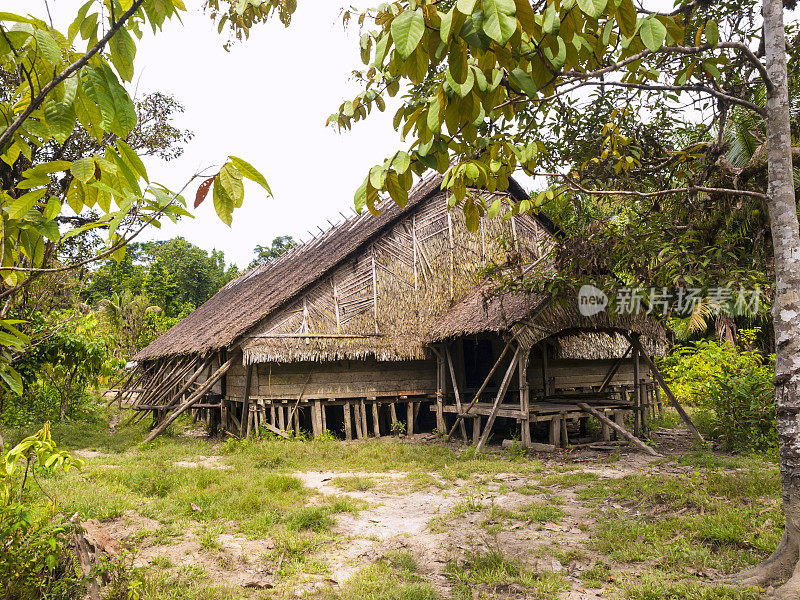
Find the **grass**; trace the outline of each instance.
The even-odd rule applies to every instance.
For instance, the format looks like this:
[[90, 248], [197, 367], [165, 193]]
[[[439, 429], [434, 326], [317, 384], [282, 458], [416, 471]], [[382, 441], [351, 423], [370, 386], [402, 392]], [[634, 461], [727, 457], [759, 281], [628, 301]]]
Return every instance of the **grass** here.
[[[570, 489], [579, 503], [593, 511], [588, 547], [601, 557], [583, 555], [574, 545], [545, 547], [546, 553], [568, 566], [573, 560], [593, 567], [581, 572], [582, 585], [608, 588], [611, 597], [621, 600], [752, 600], [755, 592], [707, 585], [691, 573], [710, 571], [729, 573], [760, 561], [774, 548], [781, 534], [780, 483], [776, 465], [758, 456], [727, 456], [700, 450], [653, 466], [653, 471], [611, 480], [583, 470], [576, 464], [546, 464], [517, 453], [486, 451], [477, 454], [444, 444], [413, 444], [393, 439], [368, 440], [354, 445], [331, 440], [233, 439], [213, 447], [205, 440], [170, 435], [139, 447], [146, 426], [122, 427], [113, 436], [102, 423], [66, 423], [53, 426], [54, 440], [70, 449], [89, 448], [104, 453], [88, 459], [84, 470], [38, 478], [42, 488], [70, 515], [106, 521], [134, 512], [154, 520], [129, 541], [140, 548], [173, 544], [194, 533], [206, 558], [224, 560], [218, 543], [221, 532], [275, 541], [273, 547], [250, 560], [275, 573], [276, 589], [270, 592], [234, 589], [212, 583], [207, 573], [157, 557], [148, 569], [137, 571], [140, 599], [194, 600], [292, 596], [296, 584], [313, 575], [331, 576], [325, 556], [345, 542], [333, 529], [337, 513], [359, 513], [368, 503], [350, 496], [323, 496], [305, 486], [295, 472], [310, 470], [342, 471], [332, 482], [342, 492], [366, 491], [377, 487], [379, 478], [352, 474], [397, 471], [406, 475], [379, 489], [397, 493], [434, 492], [448, 498], [457, 488], [455, 503], [429, 522], [429, 532], [444, 533], [459, 525], [452, 518], [480, 512], [484, 531], [494, 535], [514, 522], [514, 529], [539, 529], [536, 524], [562, 521], [572, 506], [557, 494]], [[446, 564], [456, 599], [511, 594], [509, 586], [521, 586], [525, 598], [555, 598], [568, 585], [562, 576], [533, 571], [522, 562], [504, 555], [500, 549], [470, 553]], [[357, 574], [339, 589], [318, 593], [332, 600], [439, 600], [437, 593], [420, 574], [412, 554], [395, 551]], [[507, 510], [494, 504], [492, 496], [521, 493], [528, 502]], [[176, 466], [176, 462], [213, 454], [220, 468]], [[32, 484], [28, 500], [46, 502], [46, 494]], [[520, 487], [508, 483], [503, 474], [515, 474], [526, 479]], [[659, 467], [683, 467], [686, 472], [662, 474]], [[28, 431], [5, 432], [11, 444]], [[187, 420], [180, 420], [175, 432], [191, 425]]]
[[366, 476], [350, 475], [335, 477], [331, 480], [331, 483], [341, 490], [347, 492], [353, 492], [358, 491], [362, 492], [367, 491], [375, 487], [376, 484], [374, 480]]
[[446, 565], [445, 573], [456, 585], [456, 597], [472, 597], [472, 590], [493, 590], [513, 584], [525, 588], [525, 597], [533, 599], [549, 599], [555, 597], [568, 586], [563, 577], [552, 572], [536, 573], [523, 566], [519, 561], [507, 559], [499, 549], [495, 548], [485, 552], [470, 552], [462, 560], [452, 560]]

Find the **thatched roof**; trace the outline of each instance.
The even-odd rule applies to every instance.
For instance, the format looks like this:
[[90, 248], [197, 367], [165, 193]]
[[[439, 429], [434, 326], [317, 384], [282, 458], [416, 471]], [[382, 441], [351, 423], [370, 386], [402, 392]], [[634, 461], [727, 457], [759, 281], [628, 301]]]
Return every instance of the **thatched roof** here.
[[[191, 314], [134, 356], [134, 361], [151, 360], [169, 356], [193, 354], [205, 354], [232, 345], [267, 316], [290, 301], [341, 264], [360, 253], [378, 235], [407, 213], [441, 191], [442, 175], [435, 174], [422, 180], [411, 190], [406, 208], [402, 209], [390, 201], [383, 202], [379, 217], [366, 212], [331, 229], [314, 240], [291, 250], [276, 260], [257, 267], [237, 277]], [[520, 198], [527, 196], [517, 183], [510, 179], [510, 193]], [[552, 232], [553, 226], [546, 218], [538, 218], [540, 222]]]
[[661, 323], [645, 314], [633, 315], [618, 315], [606, 310], [589, 318], [581, 314], [575, 298], [554, 299], [544, 295], [504, 293], [492, 289], [487, 283], [471, 292], [440, 318], [429, 334], [429, 341], [434, 342], [483, 333], [498, 333], [507, 331], [531, 345], [550, 338], [567, 358], [610, 358], [620, 356], [627, 346], [619, 332], [628, 331], [640, 334], [643, 346], [650, 354], [663, 355], [668, 345], [666, 331]]

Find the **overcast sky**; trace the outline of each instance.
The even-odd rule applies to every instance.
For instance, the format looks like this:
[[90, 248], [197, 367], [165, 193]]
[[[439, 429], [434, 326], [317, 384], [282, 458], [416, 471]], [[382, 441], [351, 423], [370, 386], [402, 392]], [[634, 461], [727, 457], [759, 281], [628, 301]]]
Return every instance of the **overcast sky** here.
[[[399, 139], [391, 125], [393, 110], [373, 114], [368, 120], [341, 134], [324, 124], [329, 114], [359, 90], [350, 77], [351, 71], [360, 67], [356, 28], [342, 28], [340, 11], [345, 2], [301, 1], [288, 29], [275, 19], [254, 29], [249, 40], [233, 46], [228, 53], [208, 16], [191, 8], [182, 23], [170, 22], [161, 35], [146, 35], [137, 48], [135, 84], [139, 95], [153, 91], [168, 92], [184, 104], [187, 110], [174, 123], [196, 133], [181, 158], [168, 163], [154, 159], [146, 163], [152, 179], [178, 190], [196, 171], [221, 163], [229, 153], [243, 158], [263, 171], [275, 196], [268, 199], [257, 185], [248, 185], [244, 206], [235, 212], [231, 229], [216, 218], [211, 197], [196, 212], [196, 219], [185, 219], [175, 226], [170, 223], [148, 235], [151, 240], [181, 235], [205, 249], [223, 249], [228, 261], [244, 267], [251, 261], [255, 244], [267, 245], [276, 235], [289, 235], [307, 240], [318, 225], [327, 226], [353, 207], [353, 194], [370, 168], [400, 147]], [[85, 0], [49, 0], [56, 26], [65, 32], [70, 19]], [[4, 0], [2, 9], [45, 18], [44, 0]], [[195, 184], [186, 195], [194, 199]], [[187, 7], [200, 4], [186, 0]]]

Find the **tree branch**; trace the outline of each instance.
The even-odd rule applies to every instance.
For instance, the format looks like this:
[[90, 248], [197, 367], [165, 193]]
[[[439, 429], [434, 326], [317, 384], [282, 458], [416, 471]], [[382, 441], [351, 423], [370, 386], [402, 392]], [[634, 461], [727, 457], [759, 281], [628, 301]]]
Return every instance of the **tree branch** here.
[[125, 23], [132, 16], [137, 12], [145, 0], [135, 0], [132, 5], [97, 43], [83, 55], [45, 85], [36, 96], [32, 97], [28, 106], [0, 136], [0, 151], [3, 151], [14, 134], [24, 122], [44, 101], [49, 93], [58, 85], [70, 77], [89, 62], [94, 55], [104, 48], [113, 36]]

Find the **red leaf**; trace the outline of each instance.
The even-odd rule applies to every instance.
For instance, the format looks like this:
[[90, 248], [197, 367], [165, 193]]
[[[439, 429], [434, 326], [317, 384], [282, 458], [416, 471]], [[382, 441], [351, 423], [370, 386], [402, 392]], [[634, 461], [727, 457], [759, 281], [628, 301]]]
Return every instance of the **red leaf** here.
[[201, 183], [197, 190], [194, 204], [194, 208], [197, 208], [205, 199], [211, 186], [214, 181], [216, 176], [209, 178]]

